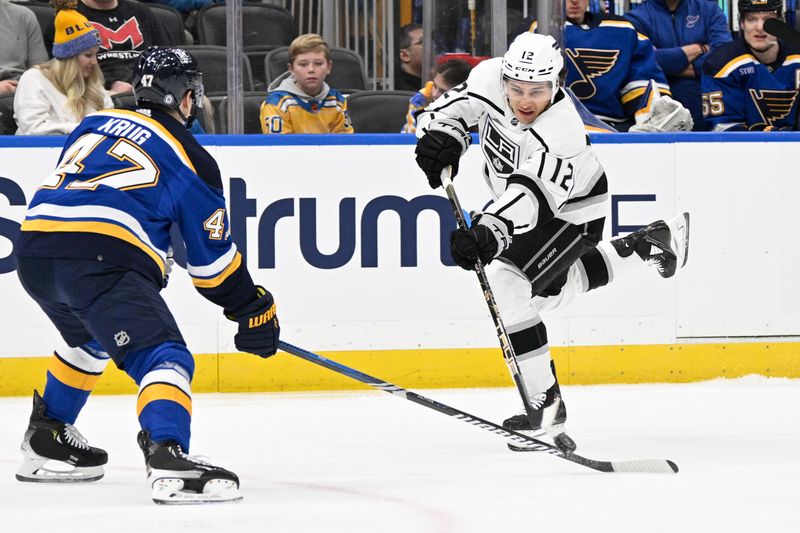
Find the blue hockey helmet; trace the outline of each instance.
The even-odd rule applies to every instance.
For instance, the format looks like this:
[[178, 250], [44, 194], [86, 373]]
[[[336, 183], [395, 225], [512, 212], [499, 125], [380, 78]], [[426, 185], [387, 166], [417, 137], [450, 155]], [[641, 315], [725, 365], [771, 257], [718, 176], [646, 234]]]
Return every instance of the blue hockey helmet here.
[[[157, 47], [150, 47], [141, 54], [134, 71], [133, 90], [137, 105], [143, 107], [161, 107], [178, 112], [187, 122], [187, 127], [202, 108], [204, 92], [202, 74], [195, 58], [187, 51], [179, 48]], [[184, 117], [180, 110], [180, 102], [189, 90], [192, 94], [192, 110], [189, 117]]]

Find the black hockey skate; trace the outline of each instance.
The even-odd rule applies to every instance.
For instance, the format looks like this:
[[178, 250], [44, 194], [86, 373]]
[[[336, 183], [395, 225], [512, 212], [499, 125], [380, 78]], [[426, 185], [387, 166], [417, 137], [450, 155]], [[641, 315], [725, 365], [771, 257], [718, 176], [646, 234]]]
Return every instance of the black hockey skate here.
[[[502, 427], [555, 444], [560, 450], [566, 453], [575, 451], [577, 447], [576, 443], [563, 431], [567, 416], [566, 408], [560, 393], [560, 386], [556, 383], [544, 393], [538, 394], [531, 398], [531, 404], [535, 418], [533, 426], [525, 410], [520, 413], [507, 419], [503, 423]], [[513, 451], [537, 451], [537, 449], [522, 444], [509, 442], [508, 447]]]
[[213, 465], [198, 457], [185, 454], [180, 445], [173, 441], [155, 443], [150, 439], [149, 432], [143, 430], [138, 434], [137, 441], [144, 454], [147, 470], [148, 480], [151, 484], [153, 501], [159, 504], [191, 504], [228, 502], [241, 500], [242, 496], [239, 491], [239, 478], [232, 472]]
[[625, 237], [612, 240], [611, 243], [621, 257], [629, 257], [634, 251], [645, 263], [655, 265], [662, 278], [671, 278], [677, 270], [685, 265], [688, 259], [689, 231], [689, 213], [683, 213], [668, 221], [658, 220]]
[[25, 482], [51, 482], [56, 483], [97, 481], [105, 475], [103, 465], [107, 463], [107, 454], [104, 450], [87, 445], [87, 441], [74, 426], [45, 417], [46, 405], [38, 391], [34, 391], [33, 404], [29, 425], [20, 448], [23, 455], [23, 462], [16, 474], [17, 480]]

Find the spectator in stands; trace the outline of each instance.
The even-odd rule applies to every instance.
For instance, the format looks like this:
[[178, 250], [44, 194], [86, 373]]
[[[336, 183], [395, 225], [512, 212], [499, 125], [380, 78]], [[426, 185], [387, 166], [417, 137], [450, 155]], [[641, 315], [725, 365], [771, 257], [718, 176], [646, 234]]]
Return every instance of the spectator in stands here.
[[[84, 15], [99, 32], [101, 40], [98, 62], [105, 78], [106, 87], [112, 94], [131, 92], [133, 69], [140, 54], [150, 46], [168, 46], [180, 44], [171, 42], [167, 32], [147, 7], [138, 2], [130, 0], [79, 0], [76, 10]], [[45, 31], [45, 41], [48, 42], [48, 35], [52, 35], [49, 31]]]
[[199, 114], [196, 120], [193, 120], [189, 130], [193, 135], [202, 134], [212, 134], [216, 133], [216, 127], [214, 122], [215, 116], [213, 105], [207, 96], [203, 95], [202, 100], [203, 104]]
[[717, 3], [709, 0], [649, 0], [632, 9], [625, 17], [631, 21], [636, 29], [649, 37], [656, 50], [656, 60], [666, 75], [674, 98], [690, 111], [694, 124], [694, 131], [707, 129], [702, 117], [701, 104], [700, 76], [707, 53], [718, 46], [732, 40], [727, 24], [727, 19]]
[[740, 39], [726, 44], [711, 52], [705, 62], [702, 76], [703, 108], [704, 115], [714, 131], [756, 130], [761, 131], [793, 130], [797, 128], [798, 114], [798, 81], [800, 77], [800, 51], [764, 32], [764, 22], [769, 19], [782, 18], [783, 0], [738, 0]]
[[435, 74], [433, 80], [426, 83], [424, 87], [411, 97], [409, 104], [409, 109], [406, 118], [406, 123], [400, 132], [404, 133], [414, 133], [416, 129], [416, 115], [429, 104], [454, 87], [465, 82], [471, 70], [470, 64], [461, 60], [450, 60], [440, 63], [435, 69]]
[[[619, 16], [587, 11], [590, 0], [565, 0], [566, 21], [564, 32], [564, 43], [567, 72], [565, 84], [592, 114], [618, 131], [673, 131], [677, 129], [691, 129], [691, 120], [688, 112], [681, 104], [670, 98], [671, 92], [666, 77], [656, 61], [654, 49], [648, 38], [637, 32], [629, 21]], [[664, 101], [659, 107], [669, 107], [666, 113], [654, 114], [651, 107], [653, 89], [659, 93]], [[669, 115], [671, 120], [656, 125], [657, 120], [663, 115]], [[537, 24], [534, 19], [525, 30], [536, 32]], [[671, 110], [679, 110], [673, 115]]]
[[14, 4], [7, 0], [0, 0], [0, 94], [13, 93], [16, 89], [19, 77], [28, 69], [37, 64], [43, 63], [48, 60], [47, 54], [38, 22], [34, 13], [26, 7]]
[[174, 8], [180, 12], [185, 16], [194, 11], [198, 11], [208, 5], [218, 2], [224, 2], [224, 0], [144, 0], [147, 1], [151, 1], [155, 3], [160, 3]]
[[399, 43], [399, 66], [396, 70], [395, 75], [395, 90], [418, 91], [422, 85], [421, 76], [422, 67], [423, 37], [423, 29], [421, 25], [413, 23], [401, 27], [401, 35]]
[[194, 39], [197, 39], [197, 14], [202, 8], [215, 3], [224, 3], [224, 0], [141, 0], [147, 2], [158, 3], [169, 6], [180, 12], [183, 17], [185, 30], [189, 31], [192, 35]]
[[74, 10], [75, 0], [50, 0], [57, 12], [55, 18], [55, 36], [52, 50], [54, 58], [47, 62], [27, 70], [20, 78], [14, 100], [14, 113], [18, 126], [17, 135], [35, 135], [68, 134], [87, 114], [102, 109], [113, 107], [113, 102], [103, 86], [103, 77], [97, 62], [100, 38], [99, 34], [84, 16]]
[[288, 48], [289, 63], [287, 71], [270, 84], [265, 102], [261, 105], [260, 120], [263, 133], [353, 133], [353, 129], [347, 110], [347, 106], [344, 96], [336, 90], [329, 87], [325, 80], [333, 66], [329, 46], [319, 34], [305, 34], [296, 38]]

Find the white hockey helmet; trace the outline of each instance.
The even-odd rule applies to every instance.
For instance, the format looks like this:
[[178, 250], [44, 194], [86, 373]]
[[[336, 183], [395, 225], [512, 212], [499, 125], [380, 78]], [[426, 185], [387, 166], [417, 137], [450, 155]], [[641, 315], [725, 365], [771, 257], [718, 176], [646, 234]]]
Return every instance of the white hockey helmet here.
[[525, 82], [550, 82], [553, 89], [554, 96], [558, 85], [560, 73], [564, 66], [564, 61], [558, 44], [553, 36], [526, 32], [516, 37], [503, 57], [502, 70], [503, 78]]

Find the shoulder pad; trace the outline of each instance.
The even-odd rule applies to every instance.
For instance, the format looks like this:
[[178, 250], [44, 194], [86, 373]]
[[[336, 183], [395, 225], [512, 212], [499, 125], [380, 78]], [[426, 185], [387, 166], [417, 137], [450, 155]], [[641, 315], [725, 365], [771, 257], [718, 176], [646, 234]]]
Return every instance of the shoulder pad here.
[[633, 24], [629, 20], [624, 18], [624, 17], [612, 14], [602, 14], [597, 17], [597, 25], [604, 27], [611, 27], [635, 31]]
[[572, 157], [586, 148], [586, 132], [580, 116], [569, 98], [564, 98], [557, 103], [553, 105], [534, 122], [534, 126], [529, 130], [544, 146], [546, 151], [560, 157]]
[[746, 46], [741, 40], [736, 40], [720, 46], [709, 54], [706, 58], [703, 68], [705, 74], [717, 77], [725, 77], [730, 73], [731, 65], [754, 60]]

